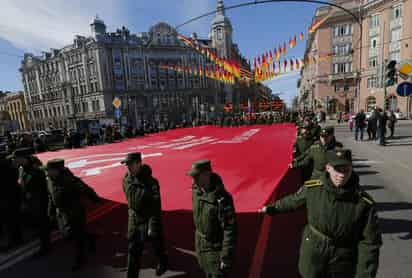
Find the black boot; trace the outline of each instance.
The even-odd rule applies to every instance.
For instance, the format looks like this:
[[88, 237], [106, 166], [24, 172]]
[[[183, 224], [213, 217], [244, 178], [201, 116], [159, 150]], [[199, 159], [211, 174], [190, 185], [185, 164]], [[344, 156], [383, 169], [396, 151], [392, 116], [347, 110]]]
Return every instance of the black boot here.
[[156, 276], [160, 276], [164, 274], [167, 270], [168, 264], [168, 259], [167, 255], [163, 255], [159, 260], [159, 262], [156, 268]]

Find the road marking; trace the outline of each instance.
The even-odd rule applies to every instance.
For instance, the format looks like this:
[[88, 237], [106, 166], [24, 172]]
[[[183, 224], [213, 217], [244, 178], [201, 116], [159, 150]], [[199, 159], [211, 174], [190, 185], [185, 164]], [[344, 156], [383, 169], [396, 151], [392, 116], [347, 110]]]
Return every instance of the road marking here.
[[380, 161], [366, 160], [368, 161], [353, 161], [352, 163], [354, 166], [361, 165], [379, 164], [381, 164], [384, 162]]

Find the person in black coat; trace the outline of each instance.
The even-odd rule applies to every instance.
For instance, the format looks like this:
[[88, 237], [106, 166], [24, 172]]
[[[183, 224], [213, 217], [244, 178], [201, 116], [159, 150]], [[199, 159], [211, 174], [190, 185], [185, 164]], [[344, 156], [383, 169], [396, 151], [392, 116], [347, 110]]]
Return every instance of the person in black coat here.
[[378, 129], [379, 135], [379, 145], [383, 146], [386, 144], [385, 140], [387, 121], [388, 123], [388, 117], [386, 112], [381, 109], [378, 111], [380, 112], [380, 116], [378, 120], [379, 125]]

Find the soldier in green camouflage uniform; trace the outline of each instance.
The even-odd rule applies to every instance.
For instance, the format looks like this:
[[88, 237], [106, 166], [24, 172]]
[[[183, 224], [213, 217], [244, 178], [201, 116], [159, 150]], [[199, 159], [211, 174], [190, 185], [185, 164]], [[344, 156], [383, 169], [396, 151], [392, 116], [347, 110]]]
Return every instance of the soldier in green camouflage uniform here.
[[346, 150], [334, 151], [328, 156], [327, 171], [320, 179], [307, 181], [299, 191], [261, 209], [260, 212], [272, 215], [279, 213], [292, 211], [306, 207], [307, 211], [307, 224], [304, 230], [300, 248], [299, 271], [303, 278], [372, 278], [376, 277], [379, 261], [379, 252], [382, 242], [374, 200], [369, 195], [361, 190], [358, 176], [352, 172], [352, 165], [350, 152]]
[[150, 240], [154, 247], [156, 255], [159, 261], [156, 270], [156, 275], [160, 276], [166, 272], [168, 260], [165, 247], [162, 229], [161, 216], [161, 200], [159, 183], [152, 175], [151, 167], [142, 163], [141, 153], [130, 153], [122, 163], [127, 165], [128, 170], [123, 179], [123, 188], [128, 204], [128, 238], [129, 242], [128, 255], [128, 263], [127, 278], [137, 278], [139, 274], [142, 254], [145, 241]]
[[336, 141], [334, 134], [334, 128], [330, 126], [324, 128], [321, 132], [320, 141], [314, 144], [304, 153], [298, 157], [294, 159], [291, 165], [291, 168], [295, 168], [308, 167], [313, 163], [313, 170], [311, 175], [311, 179], [317, 179], [324, 173], [327, 160], [327, 152], [335, 150], [343, 147], [342, 143]]
[[50, 228], [51, 230], [48, 213], [49, 196], [47, 186], [47, 181], [45, 173], [34, 165], [35, 160], [30, 148], [22, 148], [16, 150], [13, 155], [13, 162], [19, 169], [19, 177], [18, 182], [21, 188], [22, 196], [23, 212], [24, 222], [27, 223], [34, 228], [41, 243], [40, 250], [38, 255], [45, 255], [49, 252], [51, 244], [50, 243]]
[[82, 201], [83, 195], [97, 204], [101, 200], [94, 190], [73, 174], [69, 169], [64, 167], [64, 160], [58, 158], [47, 161], [48, 190], [51, 196], [49, 205], [52, 209], [49, 211], [55, 211], [59, 229], [65, 239], [74, 239], [76, 251], [75, 260], [72, 270], [76, 271], [83, 267], [86, 261], [87, 253], [87, 246], [91, 251], [95, 252], [95, 236], [89, 233], [87, 230], [86, 208]]
[[302, 126], [300, 129], [300, 134], [296, 139], [296, 141], [294, 145], [294, 152], [293, 154], [295, 158], [300, 156], [304, 154], [315, 142], [310, 132], [310, 127], [308, 126]]
[[196, 231], [195, 234], [195, 244], [199, 265], [205, 273], [207, 278], [220, 278], [227, 277], [229, 270], [233, 263], [235, 250], [237, 239], [237, 225], [234, 205], [231, 195], [225, 190], [221, 177], [212, 171], [210, 160], [202, 160], [194, 163], [191, 170], [188, 174], [193, 177], [193, 192], [192, 197], [194, 222]]

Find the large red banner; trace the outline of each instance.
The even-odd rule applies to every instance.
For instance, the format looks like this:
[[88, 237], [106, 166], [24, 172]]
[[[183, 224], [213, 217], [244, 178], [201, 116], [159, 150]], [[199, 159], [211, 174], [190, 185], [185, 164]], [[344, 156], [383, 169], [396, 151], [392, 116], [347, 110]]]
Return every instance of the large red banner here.
[[192, 180], [186, 174], [194, 161], [201, 159], [210, 159], [214, 170], [223, 178], [226, 188], [233, 196], [237, 212], [250, 212], [255, 211], [266, 203], [287, 171], [291, 160], [293, 144], [296, 132], [294, 125], [286, 124], [279, 124], [270, 126], [247, 126], [232, 128], [224, 128], [209, 126], [194, 128], [178, 129], [116, 143], [71, 150], [63, 150], [56, 152], [50, 152], [39, 155], [40, 159], [45, 162], [49, 159], [59, 157], [64, 158], [67, 166], [77, 175], [96, 190], [99, 195], [107, 199], [118, 202], [125, 203], [121, 180], [127, 169], [120, 162], [128, 152], [141, 152], [145, 163], [149, 164], [152, 168], [153, 174], [160, 182], [163, 210], [167, 211], [178, 210], [191, 210], [191, 194]]

